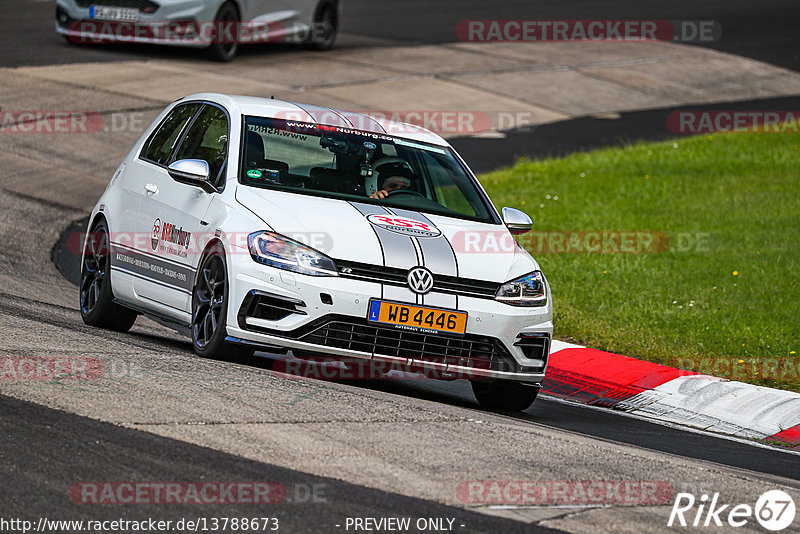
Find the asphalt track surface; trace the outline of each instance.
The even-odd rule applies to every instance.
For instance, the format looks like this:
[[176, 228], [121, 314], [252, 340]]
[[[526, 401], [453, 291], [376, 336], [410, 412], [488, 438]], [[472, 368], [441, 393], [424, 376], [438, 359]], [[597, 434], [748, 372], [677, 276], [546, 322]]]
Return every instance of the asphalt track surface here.
[[[697, 44], [796, 70], [800, 70], [800, 40], [797, 35], [797, 22], [800, 18], [800, 3], [783, 0], [766, 0], [755, 3], [748, 0], [717, 0], [698, 2], [693, 0], [657, 1], [628, 0], [615, 2], [596, 2], [589, 0], [558, 2], [511, 0], [488, 2], [481, 0], [447, 0], [436, 2], [413, 0], [398, 2], [363, 0], [345, 0], [342, 31], [348, 34], [377, 38], [390, 43], [436, 43], [457, 41], [455, 27], [461, 20], [524, 19], [551, 20], [559, 19], [644, 20], [716, 20], [722, 28], [722, 38], [715, 42]], [[54, 2], [50, 0], [2, 0], [0, 11], [0, 67], [98, 61], [117, 61], [150, 57], [182, 57], [196, 55], [196, 51], [143, 46], [95, 47], [71, 46], [54, 32]], [[255, 46], [243, 49], [244, 54], [269, 53], [270, 47]], [[342, 46], [348, 46], [348, 39], [343, 39]]]
[[625, 145], [641, 141], [662, 141], [670, 139], [680, 139], [681, 135], [675, 134], [664, 127], [670, 114], [676, 111], [779, 111], [800, 109], [800, 96], [785, 97], [689, 106], [685, 105], [674, 107], [612, 114], [601, 117], [587, 117], [504, 131], [503, 136], [498, 138], [462, 137], [449, 140], [459, 153], [466, 157], [473, 171], [477, 173], [487, 172], [513, 164], [520, 157], [535, 158], [560, 157], [573, 152]]
[[[3, 518], [13, 517], [36, 522], [42, 517], [62, 520], [87, 519], [86, 505], [75, 503], [67, 497], [69, 488], [78, 480], [134, 480], [151, 482], [177, 480], [196, 482], [245, 481], [266, 481], [279, 484], [285, 489], [285, 500], [267, 504], [209, 505], [190, 504], [174, 506], [151, 504], [131, 506], [126, 509], [108, 505], [93, 507], [91, 520], [143, 519], [172, 520], [219, 517], [278, 518], [280, 532], [316, 533], [340, 531], [346, 517], [404, 517], [411, 511], [415, 517], [450, 517], [461, 532], [559, 532], [541, 527], [531, 528], [523, 523], [344, 483], [336, 480], [313, 476], [165, 438], [126, 429], [18, 400], [0, 396], [0, 425], [3, 429], [2, 463], [0, 469], [4, 487], [1, 505]], [[31, 434], [36, 436], [35, 447], [30, 440]]]
[[[4, 483], [0, 493], [2, 517], [80, 519], [211, 517], [217, 515], [255, 517], [270, 513], [280, 518], [283, 532], [334, 532], [342, 518], [372, 516], [453, 517], [465, 525], [462, 532], [549, 532], [545, 528], [468, 511], [425, 499], [366, 487], [236, 455], [147, 432], [127, 428], [0, 395], [0, 471]], [[478, 409], [466, 383], [382, 382], [319, 383], [319, 389], [336, 403], [338, 396], [369, 397], [375, 405], [392, 402], [412, 413], [422, 408], [442, 415], [477, 418], [498, 428], [523, 428], [530, 435], [558, 436], [566, 442], [580, 442], [584, 447], [570, 462], [570, 472], [606, 479], [627, 471], [606, 456], [613, 450], [626, 463], [658, 458], [693, 471], [703, 471], [731, 481], [732, 492], [742, 492], [756, 480], [770, 485], [782, 480], [800, 481], [799, 457], [786, 452], [656, 424], [607, 411], [569, 404], [543, 397], [525, 413], [493, 413]], [[556, 7], [530, 2], [505, 2], [500, 6], [474, 2], [412, 2], [383, 4], [351, 1], [346, 6], [345, 32], [406, 42], [437, 42], [453, 40], [455, 23], [465, 18], [632, 18], [713, 19], [721, 22], [727, 38], [710, 46], [794, 69], [799, 66], [795, 32], [798, 10], [782, 2], [761, 2], [756, 10], [746, 2], [682, 3], [616, 3], [614, 9], [577, 1]], [[157, 346], [159, 362], [193, 361], [189, 344], [181, 339], [148, 335], [140, 330], [102, 342], [102, 331], [91, 337], [75, 311], [45, 303], [48, 284], [59, 283], [55, 277], [33, 272], [37, 256], [16, 240], [31, 235], [30, 219], [49, 222], [65, 218], [64, 208], [17, 196], [4, 200], [3, 237], [14, 244], [0, 253], [7, 275], [29, 289], [3, 294], [4, 336], [18, 337], [7, 329], [40, 320], [47, 330], [40, 339], [50, 341], [85, 333], [86, 347], [128, 347], [129, 353]], [[291, 488], [313, 484], [325, 485], [325, 503], [296, 502], [265, 510], [245, 507], [142, 506], [135, 508], [77, 506], [67, 498], [67, 489], [77, 480], [272, 480]], [[52, 2], [9, 0], [3, 2], [0, 66], [140, 59], [155, 52], [151, 47], [70, 47], [52, 32]], [[553, 155], [654, 136], [646, 131], [637, 132], [636, 125], [663, 123], [652, 118], [668, 110], [622, 114], [619, 120], [585, 119], [541, 127], [536, 139], [546, 139], [546, 146], [530, 148], [528, 130], [508, 133], [505, 140], [456, 140], [459, 150], [471, 149], [479, 170], [491, 169], [514, 155]], [[256, 357], [228, 369], [225, 373], [263, 376], [270, 373], [265, 358]], [[62, 272], [74, 272], [75, 256], [55, 250]], [[797, 109], [797, 99], [759, 103], [779, 109]], [[485, 452], [469, 451], [465, 464], [493, 454], [489, 440]], [[508, 148], [498, 161], [489, 158], [501, 141]], [[175, 57], [196, 52], [159, 49], [158, 54]], [[187, 391], [191, 383], [175, 383], [176, 390]], [[533, 456], [532, 461], [547, 464], [551, 458]], [[755, 102], [746, 102], [742, 109], [757, 107]], [[259, 47], [244, 53], [265, 53]], [[545, 451], [548, 445], [533, 437]], [[142, 360], [145, 367], [157, 360]], [[561, 466], [547, 466], [558, 473]], [[581, 472], [573, 464], [587, 466]], [[591, 458], [593, 449], [601, 458]]]

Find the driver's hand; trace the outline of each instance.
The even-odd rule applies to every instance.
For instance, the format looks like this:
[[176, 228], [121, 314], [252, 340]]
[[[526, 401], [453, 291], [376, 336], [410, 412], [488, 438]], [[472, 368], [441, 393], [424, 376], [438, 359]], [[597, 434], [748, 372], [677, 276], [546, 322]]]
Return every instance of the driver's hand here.
[[388, 192], [385, 190], [380, 190], [371, 194], [369, 198], [378, 199], [384, 199], [388, 196]]

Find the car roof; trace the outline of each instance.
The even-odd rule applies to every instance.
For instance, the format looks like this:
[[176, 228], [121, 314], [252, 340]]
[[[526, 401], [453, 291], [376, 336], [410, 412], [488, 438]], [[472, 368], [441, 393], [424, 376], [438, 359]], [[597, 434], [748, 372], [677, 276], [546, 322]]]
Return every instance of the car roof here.
[[179, 101], [204, 100], [217, 103], [231, 110], [236, 109], [243, 115], [261, 116], [271, 118], [282, 118], [287, 120], [356, 130], [416, 141], [420, 141], [441, 146], [450, 146], [443, 138], [427, 129], [416, 125], [391, 120], [375, 115], [341, 110], [315, 105], [290, 102], [277, 99], [213, 93], [198, 93], [179, 99]]

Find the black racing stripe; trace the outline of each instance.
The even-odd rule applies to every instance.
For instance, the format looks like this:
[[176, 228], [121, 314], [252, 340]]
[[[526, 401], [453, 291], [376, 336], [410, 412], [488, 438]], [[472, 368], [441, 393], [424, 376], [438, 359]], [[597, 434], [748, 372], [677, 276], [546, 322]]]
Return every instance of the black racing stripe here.
[[[381, 251], [383, 266], [386, 267], [386, 256], [384, 248], [379, 235], [378, 236], [377, 228], [373, 225], [368, 223], [373, 230], [375, 234]], [[366, 210], [364, 208], [369, 205], [364, 204], [355, 202], [347, 202], [356, 209], [366, 217], [369, 213], [365, 213]], [[384, 285], [385, 284], [381, 283], [381, 299], [385, 298], [384, 293]]]
[[[344, 116], [349, 121], [353, 123], [354, 118], [362, 127], [358, 129], [374, 133], [388, 133], [386, 129], [373, 117], [365, 114], [360, 113], [340, 111], [340, 114]], [[372, 128], [367, 128], [366, 120], [375, 127]]]
[[[293, 104], [301, 109], [311, 116], [317, 124], [322, 124], [330, 126], [335, 126], [348, 128], [352, 126], [349, 121], [334, 110], [325, 107], [307, 104], [301, 104], [294, 102], [291, 103]], [[331, 117], [336, 116], [340, 121], [338, 124], [330, 120], [325, 120], [326, 117]]]
[[[443, 233], [436, 237], [417, 237], [415, 238], [423, 254], [424, 260], [424, 265], [436, 274], [442, 274], [448, 276], [458, 276], [458, 266], [455, 252], [446, 236]], [[435, 227], [437, 226], [421, 213], [409, 210], [396, 208], [392, 208], [391, 211], [400, 216], [411, 219], [415, 219]]]
[[346, 121], [347, 125], [352, 128], [355, 128], [355, 126], [341, 111], [331, 108], [324, 108], [335, 114], [340, 118]]
[[[458, 258], [456, 253], [451, 243], [447, 237], [446, 237], [443, 232], [439, 239], [447, 244], [450, 249], [455, 269], [454, 274], [455, 278], [459, 276], [459, 272]], [[428, 219], [424, 214], [420, 213], [421, 220], [433, 226], [437, 226], [433, 222]], [[458, 302], [459, 294], [454, 294], [455, 300], [455, 309], [458, 309]]]
[[[459, 272], [457, 258], [452, 245], [443, 233], [435, 238], [417, 237], [411, 238], [419, 244], [420, 264], [426, 267], [435, 274], [457, 277]], [[435, 227], [437, 226], [420, 212], [397, 208], [391, 208], [389, 211], [406, 218], [415, 219]], [[458, 295], [454, 295], [456, 301], [452, 304], [435, 301], [438, 305], [453, 306], [458, 310]], [[427, 300], [434, 298], [439, 299], [441, 295], [432, 296]], [[422, 304], [426, 302], [423, 295]]]
[[[372, 213], [364, 208], [370, 205], [354, 202], [348, 202], [351, 206], [358, 210], [362, 215], [367, 216]], [[386, 266], [386, 257], [382, 242], [381, 243], [380, 237], [377, 233], [375, 225], [369, 224], [373, 231], [376, 235], [381, 251], [383, 262], [383, 266]]]
[[[375, 225], [370, 224], [372, 227], [381, 244], [384, 255], [384, 266], [405, 269], [409, 269], [417, 265], [417, 255], [416, 250], [409, 237], [381, 228]], [[350, 202], [350, 204], [360, 211], [366, 217], [373, 214], [386, 215], [392, 215], [391, 211], [381, 206], [356, 202]]]

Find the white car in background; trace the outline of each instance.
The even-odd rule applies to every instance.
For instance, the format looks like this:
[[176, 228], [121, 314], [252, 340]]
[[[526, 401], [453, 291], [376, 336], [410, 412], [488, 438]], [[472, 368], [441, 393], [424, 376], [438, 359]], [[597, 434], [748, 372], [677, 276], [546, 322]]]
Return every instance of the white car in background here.
[[63, 0], [57, 0], [55, 17], [56, 31], [74, 43], [143, 43], [206, 48], [212, 58], [223, 61], [232, 60], [242, 43], [272, 42], [302, 43], [317, 50], [329, 50], [333, 45], [337, 35], [341, 6], [340, 0]]
[[140, 138], [119, 167], [90, 216], [81, 269], [80, 308], [85, 323], [126, 332], [141, 313], [190, 329], [195, 351], [201, 356], [223, 358], [242, 352], [288, 350], [301, 359], [318, 355], [386, 362], [444, 379], [469, 378], [479, 403], [491, 408], [524, 409], [533, 404], [545, 375], [552, 332], [552, 305], [549, 285], [536, 262], [511, 236], [531, 230], [532, 221], [523, 212], [505, 207], [500, 216], [467, 165], [445, 140], [424, 128], [332, 109], [271, 99], [198, 93], [170, 104]]

